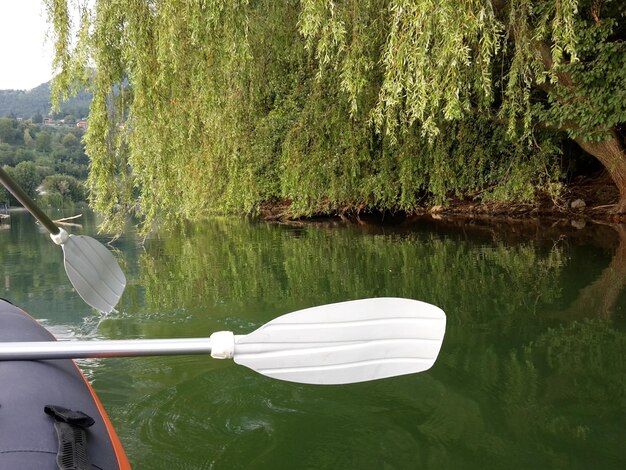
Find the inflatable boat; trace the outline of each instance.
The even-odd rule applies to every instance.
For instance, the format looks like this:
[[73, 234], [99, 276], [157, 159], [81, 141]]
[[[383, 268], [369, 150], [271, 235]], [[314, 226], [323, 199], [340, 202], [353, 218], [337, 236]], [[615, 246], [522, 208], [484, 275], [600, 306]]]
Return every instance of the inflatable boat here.
[[93, 470], [130, 469], [129, 464], [119, 440], [98, 398], [74, 362], [67, 357], [110, 357], [182, 354], [207, 354], [220, 359], [230, 358], [268, 377], [299, 383], [316, 384], [344, 384], [361, 382], [426, 371], [435, 363], [443, 342], [446, 320], [445, 313], [437, 307], [420, 301], [398, 298], [371, 298], [312, 307], [279, 316], [245, 336], [226, 331], [215, 332], [208, 338], [158, 339], [55, 342], [55, 338], [26, 313], [6, 301], [0, 300], [0, 346], [0, 390], [0, 470]]
[[[119, 439], [99, 399], [73, 360], [35, 360], [31, 361], [0, 361], [0, 470], [54, 470], [131, 469]], [[33, 318], [7, 301], [0, 299], [0, 342], [29, 341], [55, 341], [54, 337]]]

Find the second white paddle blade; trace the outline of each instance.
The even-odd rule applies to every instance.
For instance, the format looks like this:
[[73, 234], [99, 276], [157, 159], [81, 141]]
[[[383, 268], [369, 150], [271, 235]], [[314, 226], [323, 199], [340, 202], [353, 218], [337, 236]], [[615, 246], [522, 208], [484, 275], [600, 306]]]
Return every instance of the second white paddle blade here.
[[374, 298], [331, 304], [302, 310], [281, 316], [248, 335], [236, 337], [234, 361], [250, 368], [264, 375], [281, 380], [315, 384], [340, 384], [367, 381], [420, 372], [431, 368], [439, 353], [445, 332], [446, 320], [444, 312], [436, 306], [415, 300], [396, 298]]
[[75, 236], [71, 235], [63, 243], [64, 261], [66, 272], [73, 286], [82, 299], [91, 306], [104, 313], [111, 312], [120, 299], [126, 284], [126, 279], [113, 254], [97, 240], [87, 236]]

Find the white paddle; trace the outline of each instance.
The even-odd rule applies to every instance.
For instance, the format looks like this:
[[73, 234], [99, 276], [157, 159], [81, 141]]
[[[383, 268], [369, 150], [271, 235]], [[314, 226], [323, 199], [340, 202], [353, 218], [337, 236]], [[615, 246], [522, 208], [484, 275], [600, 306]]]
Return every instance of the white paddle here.
[[210, 354], [215, 358], [233, 358], [236, 363], [246, 366], [268, 377], [294, 382], [316, 384], [340, 384], [361, 382], [424, 371], [432, 367], [439, 353], [445, 332], [446, 316], [440, 308], [420, 301], [398, 298], [374, 298], [331, 304], [305, 309], [280, 316], [247, 335], [235, 335], [228, 331], [214, 333], [208, 338], [143, 340], [8, 342], [0, 344], [0, 360], [28, 360], [161, 355]]
[[104, 313], [111, 312], [120, 299], [127, 281], [113, 254], [99, 242], [91, 237], [68, 235], [66, 231], [56, 226], [52, 221], [0, 166], [0, 181], [13, 195], [50, 233], [52, 240], [63, 248], [65, 269], [70, 281], [81, 298], [89, 305]]

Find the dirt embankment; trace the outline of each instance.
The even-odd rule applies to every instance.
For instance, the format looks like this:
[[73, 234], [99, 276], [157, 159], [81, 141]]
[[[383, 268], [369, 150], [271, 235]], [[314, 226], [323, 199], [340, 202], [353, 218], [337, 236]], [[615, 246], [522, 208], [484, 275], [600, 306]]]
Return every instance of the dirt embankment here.
[[573, 228], [581, 228], [589, 223], [610, 224], [626, 223], [626, 215], [617, 215], [611, 212], [618, 200], [619, 192], [609, 177], [605, 173], [593, 176], [579, 176], [566, 186], [559, 200], [555, 201], [546, 196], [541, 197], [532, 204], [506, 203], [489, 203], [477, 202], [470, 199], [452, 199], [444, 206], [425, 206], [412, 213], [374, 213], [353, 208], [343, 211], [335, 211], [305, 219], [294, 219], [290, 214], [289, 201], [281, 201], [269, 203], [261, 207], [260, 216], [263, 220], [287, 223], [308, 223], [323, 220], [328, 223], [335, 219], [339, 221], [350, 221], [360, 224], [403, 224], [415, 219], [420, 220], [426, 218], [441, 220], [454, 218], [482, 220], [496, 222], [531, 220], [540, 219], [545, 222], [558, 221], [558, 225], [571, 224]]

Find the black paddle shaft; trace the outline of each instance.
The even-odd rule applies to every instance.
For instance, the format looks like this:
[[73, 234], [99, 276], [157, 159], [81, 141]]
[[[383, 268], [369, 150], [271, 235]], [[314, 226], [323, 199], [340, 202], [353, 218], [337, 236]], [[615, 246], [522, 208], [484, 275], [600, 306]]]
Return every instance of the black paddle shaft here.
[[21, 187], [5, 172], [0, 165], [0, 181], [15, 198], [40, 222], [50, 233], [54, 235], [58, 234], [60, 230], [53, 222], [35, 203]]

